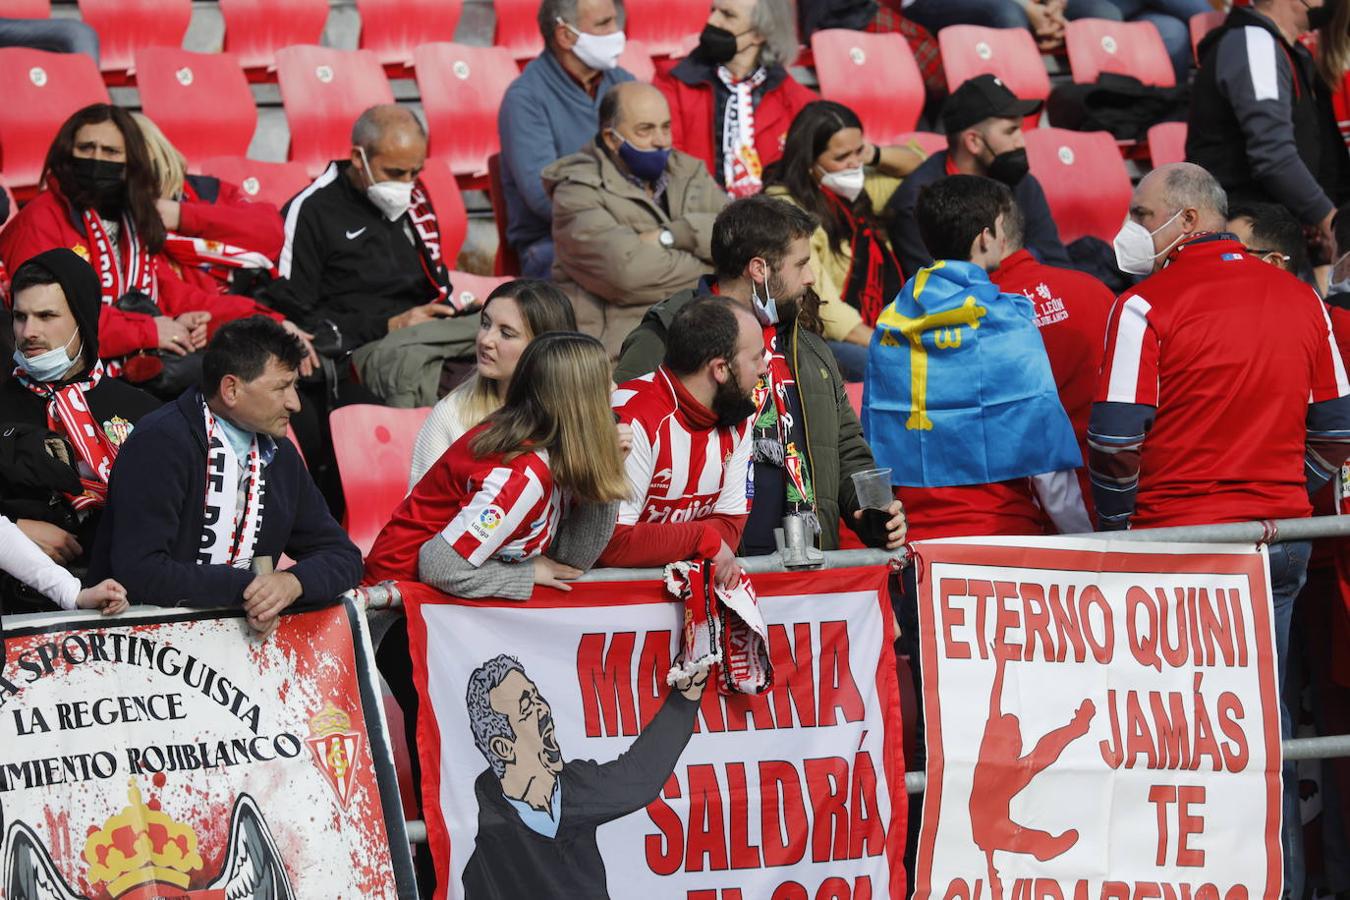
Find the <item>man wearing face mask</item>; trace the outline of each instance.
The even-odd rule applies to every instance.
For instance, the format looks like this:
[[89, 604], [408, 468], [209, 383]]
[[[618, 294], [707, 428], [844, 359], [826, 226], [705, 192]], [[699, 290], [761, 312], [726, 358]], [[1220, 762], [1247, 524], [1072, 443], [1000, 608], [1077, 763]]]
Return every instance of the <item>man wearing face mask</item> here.
[[285, 237], [278, 264], [279, 277], [269, 284], [263, 295], [276, 308], [306, 325], [325, 354], [340, 361], [349, 357], [363, 387], [387, 405], [402, 407], [429, 406], [435, 404], [443, 362], [472, 354], [478, 317], [462, 307], [450, 283], [447, 262], [442, 258], [439, 223], [428, 196], [417, 177], [426, 159], [426, 133], [414, 113], [393, 104], [369, 108], [354, 123], [350, 158], [333, 162], [322, 175], [284, 207]]
[[904, 272], [912, 274], [933, 261], [920, 235], [915, 212], [920, 189], [947, 176], [960, 174], [985, 176], [1011, 187], [1024, 222], [1024, 246], [1040, 263], [1069, 268], [1071, 264], [1039, 182], [1029, 171], [1022, 126], [1024, 118], [1040, 114], [1040, 101], [1020, 100], [996, 76], [985, 74], [966, 81], [949, 97], [943, 109], [942, 122], [948, 141], [948, 151], [934, 154], [905, 179], [887, 206], [891, 213], [890, 241]]
[[559, 284], [571, 298], [580, 330], [601, 338], [616, 358], [622, 341], [638, 324], [648, 308], [675, 293], [694, 287], [711, 265], [710, 241], [714, 219], [728, 199], [700, 161], [671, 148], [670, 113], [663, 95], [649, 84], [634, 82], [617, 85], [601, 100], [599, 132], [589, 146], [543, 170], [544, 186], [553, 198], [553, 226]]
[[679, 312], [710, 293], [741, 307], [755, 311], [768, 367], [755, 392], [752, 488], [753, 502], [740, 547], [745, 555], [761, 555], [775, 551], [774, 532], [788, 515], [804, 518], [809, 539], [823, 550], [839, 549], [841, 518], [869, 546], [893, 549], [903, 544], [907, 524], [899, 501], [890, 506], [881, 524], [863, 520], [851, 474], [873, 468], [875, 464], [828, 344], [808, 326], [816, 326], [810, 242], [818, 223], [809, 213], [784, 201], [759, 195], [733, 202], [715, 220], [711, 245], [716, 277], [653, 307], [625, 342], [615, 378], [620, 381], [646, 375], [655, 369], [680, 326]]
[[796, 56], [798, 44], [791, 0], [716, 0], [694, 53], [658, 74], [654, 84], [667, 96], [672, 114], [672, 130], [675, 146], [704, 161], [711, 173], [734, 199], [759, 193], [764, 168], [781, 158], [788, 130], [797, 113], [818, 96], [791, 77], [786, 68]]
[[1220, 27], [1208, 34], [1199, 46], [1200, 67], [1192, 90], [1186, 158], [1212, 173], [1234, 202], [1276, 202], [1286, 207], [1329, 248], [1332, 242], [1331, 223], [1336, 205], [1350, 196], [1350, 167], [1325, 84], [1319, 78], [1311, 52], [1300, 41], [1300, 37], [1329, 23], [1337, 0], [1253, 0], [1252, 6], [1234, 7]]
[[[99, 357], [99, 284], [93, 269], [72, 250], [59, 248], [39, 254], [18, 268], [12, 284], [13, 308], [14, 376], [0, 386], [0, 453], [5, 462], [0, 479], [0, 512], [17, 522], [19, 528], [57, 562], [82, 568], [106, 500], [108, 474], [121, 446], [140, 419], [160, 405], [154, 397], [107, 375]], [[0, 579], [0, 597], [7, 613], [52, 607], [7, 579]]]
[[537, 19], [546, 48], [508, 88], [499, 111], [498, 125], [501, 147], [501, 180], [507, 214], [507, 240], [519, 256], [523, 276], [548, 280], [552, 276], [554, 252], [551, 230], [552, 205], [541, 181], [541, 172], [552, 163], [585, 147], [594, 135], [601, 100], [613, 85], [633, 80], [633, 75], [617, 65], [625, 44], [621, 5], [611, 0], [541, 0]]

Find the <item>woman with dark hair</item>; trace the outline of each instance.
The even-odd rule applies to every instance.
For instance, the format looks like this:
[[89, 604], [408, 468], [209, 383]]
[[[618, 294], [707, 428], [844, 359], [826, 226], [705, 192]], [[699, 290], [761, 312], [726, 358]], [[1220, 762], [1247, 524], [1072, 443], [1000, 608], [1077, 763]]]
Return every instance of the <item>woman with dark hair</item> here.
[[567, 297], [554, 283], [532, 279], [518, 279], [499, 286], [488, 297], [480, 313], [480, 324], [476, 339], [476, 372], [437, 403], [420, 430], [414, 447], [409, 487], [410, 491], [447, 449], [467, 431], [481, 422], [502, 405], [518, 362], [527, 345], [535, 338], [547, 332], [577, 330], [573, 308]]
[[887, 202], [900, 184], [899, 178], [922, 162], [922, 155], [911, 147], [877, 147], [865, 141], [861, 122], [853, 111], [839, 103], [823, 100], [810, 103], [796, 116], [788, 132], [782, 159], [765, 170], [765, 194], [787, 200], [813, 214], [820, 224], [811, 239], [812, 263], [825, 336], [847, 381], [861, 381], [865, 367], [867, 350], [878, 314], [903, 286], [903, 277], [882, 218]]
[[[11, 272], [34, 255], [58, 247], [71, 248], [91, 264], [100, 278], [102, 308], [99, 321], [101, 351], [113, 372], [141, 382], [157, 376], [164, 366], [158, 356], [185, 356], [204, 347], [211, 332], [228, 321], [260, 314], [279, 320], [283, 317], [245, 297], [219, 294], [186, 283], [174, 272], [164, 251], [167, 234], [157, 203], [160, 193], [156, 171], [137, 124], [126, 111], [108, 104], [93, 104], [78, 111], [62, 125], [47, 155], [44, 168], [45, 187], [0, 234], [0, 258]], [[282, 323], [307, 344], [307, 337], [288, 321]]]

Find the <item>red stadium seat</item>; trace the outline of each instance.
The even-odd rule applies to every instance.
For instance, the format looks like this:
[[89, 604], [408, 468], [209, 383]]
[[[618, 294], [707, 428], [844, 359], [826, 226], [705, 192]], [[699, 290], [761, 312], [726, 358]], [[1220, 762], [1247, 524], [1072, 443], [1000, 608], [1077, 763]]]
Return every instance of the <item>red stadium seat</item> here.
[[897, 137], [893, 143], [897, 145], [903, 145], [912, 142], [916, 144], [929, 156], [948, 149], [947, 139], [945, 135], [929, 132], [911, 132]]
[[439, 157], [429, 157], [419, 177], [428, 194], [438, 218], [441, 234], [441, 250], [448, 268], [453, 269], [467, 233], [467, 214], [461, 193], [446, 159]]
[[1150, 158], [1154, 167], [1172, 163], [1185, 161], [1186, 157], [1185, 147], [1188, 127], [1186, 122], [1165, 122], [1151, 126], [1146, 134]]
[[1220, 11], [1210, 11], [1195, 14], [1189, 20], [1189, 32], [1194, 57], [1198, 66], [1199, 60], [1199, 45], [1205, 36], [1222, 24], [1228, 14]]
[[320, 43], [329, 13], [329, 0], [217, 0], [225, 27], [223, 50], [235, 54], [252, 79], [266, 78], [268, 72], [275, 70], [275, 54], [281, 48], [294, 45], [316, 45]]
[[484, 276], [453, 269], [449, 274], [458, 304], [462, 307], [472, 307], [483, 303], [494, 289], [513, 280], [511, 277], [491, 276]]
[[624, 5], [626, 16], [625, 31], [629, 39], [646, 44], [651, 57], [676, 57], [685, 55], [685, 47], [690, 36], [697, 36], [706, 22], [709, 12], [709, 3], [705, 0], [628, 0]]
[[647, 44], [641, 41], [633, 40], [626, 40], [624, 52], [620, 56], [618, 65], [632, 74], [636, 80], [649, 83], [653, 80], [656, 70], [653, 60], [653, 54]]
[[317, 46], [292, 46], [276, 52], [278, 83], [290, 130], [290, 158], [305, 165], [311, 176], [317, 175], [334, 158], [347, 158], [351, 147], [350, 134], [355, 121], [368, 107], [395, 102], [392, 90], [378, 59], [369, 50], [343, 51]]
[[466, 186], [486, 187], [487, 159], [500, 149], [497, 121], [498, 110], [507, 87], [520, 73], [509, 52], [499, 47], [475, 47], [450, 43], [423, 44], [414, 52], [414, 66], [430, 137], [430, 155], [447, 159], [454, 175], [467, 181]]
[[384, 65], [404, 67], [411, 65], [415, 48], [423, 43], [453, 41], [462, 10], [463, 0], [355, 0], [361, 21], [359, 47], [374, 52]]
[[53, 53], [25, 48], [0, 48], [0, 85], [4, 85], [5, 101], [0, 104], [0, 172], [11, 187], [19, 190], [37, 185], [48, 149], [59, 128], [71, 114], [89, 104], [109, 102], [109, 94], [93, 60], [86, 55]]
[[213, 176], [239, 187], [250, 200], [271, 203], [280, 209], [288, 201], [307, 186], [311, 180], [303, 165], [295, 162], [262, 162], [238, 156], [209, 158], [201, 161], [201, 173]]
[[[14, 218], [18, 211], [18, 205], [15, 196], [7, 184], [0, 178], [0, 191], [4, 196], [7, 203], [8, 212], [3, 221], [0, 221], [0, 231]], [[7, 285], [3, 286], [7, 289]]]
[[333, 445], [346, 504], [346, 527], [350, 537], [364, 555], [369, 552], [379, 532], [406, 494], [416, 436], [431, 408], [399, 409], [376, 405], [358, 404], [341, 407], [332, 411], [329, 418]]
[[1077, 84], [1093, 84], [1102, 72], [1133, 76], [1146, 85], [1175, 87], [1175, 73], [1159, 32], [1153, 24], [1145, 21], [1127, 22], [1087, 18], [1068, 22], [1065, 43], [1073, 80]]
[[538, 55], [545, 46], [537, 24], [538, 1], [534, 0], [492, 0], [496, 18], [493, 45], [507, 50], [514, 59], [522, 62]]
[[489, 177], [489, 197], [493, 211], [493, 216], [498, 238], [498, 247], [494, 262], [494, 275], [499, 276], [519, 276], [521, 272], [518, 256], [507, 240], [507, 211], [503, 194], [499, 153], [494, 153], [488, 159]]
[[1022, 28], [999, 29], [970, 25], [954, 25], [942, 29], [938, 34], [943, 64], [949, 89], [953, 90], [969, 79], [982, 74], [994, 74], [1020, 99], [1046, 100], [1050, 96], [1051, 85], [1041, 54], [1030, 32]]
[[820, 89], [823, 97], [849, 106], [862, 120], [867, 139], [877, 144], [892, 144], [901, 135], [914, 129], [925, 99], [924, 86], [919, 69], [904, 38], [898, 33], [873, 34], [844, 29], [825, 29], [812, 34], [811, 41]]
[[41, 19], [51, 17], [51, 5], [50, 0], [0, 0], [0, 17], [11, 18]]
[[143, 112], [158, 125], [194, 168], [202, 160], [213, 156], [246, 154], [257, 126], [258, 112], [246, 78], [233, 55], [225, 53], [197, 53], [171, 48], [144, 48], [136, 52], [137, 80]]
[[98, 33], [100, 48], [100, 67], [105, 72], [133, 74], [134, 69], [134, 54], [137, 49], [149, 47], [181, 47], [192, 16], [192, 0], [78, 0], [81, 18]]
[[1130, 178], [1118, 151], [1115, 139], [1107, 132], [1078, 132], [1044, 126], [1025, 133], [1030, 169], [1042, 186], [1062, 240], [1066, 245], [1084, 236], [1094, 236], [1110, 243], [1127, 215], [1131, 190]]

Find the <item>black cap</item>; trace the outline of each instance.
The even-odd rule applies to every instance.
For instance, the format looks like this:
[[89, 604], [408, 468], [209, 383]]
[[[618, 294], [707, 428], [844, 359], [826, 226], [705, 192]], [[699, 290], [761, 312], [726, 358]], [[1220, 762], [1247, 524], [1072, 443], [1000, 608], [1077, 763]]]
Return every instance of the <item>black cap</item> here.
[[943, 107], [942, 124], [947, 135], [956, 134], [989, 118], [1004, 118], [1021, 119], [1038, 113], [1043, 105], [1039, 100], [1021, 100], [998, 78], [991, 74], [982, 74], [964, 82], [950, 95]]

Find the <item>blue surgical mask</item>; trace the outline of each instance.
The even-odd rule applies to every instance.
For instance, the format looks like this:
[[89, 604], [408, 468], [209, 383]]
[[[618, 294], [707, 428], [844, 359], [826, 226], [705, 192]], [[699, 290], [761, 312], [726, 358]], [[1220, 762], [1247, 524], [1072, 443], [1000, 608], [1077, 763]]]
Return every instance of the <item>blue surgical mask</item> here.
[[643, 150], [635, 147], [615, 130], [610, 130], [620, 141], [618, 152], [620, 157], [633, 175], [638, 178], [650, 182], [656, 182], [665, 171], [670, 153], [670, 148], [658, 148]]
[[13, 357], [16, 364], [31, 380], [46, 383], [56, 381], [74, 366], [82, 349], [82, 344], [77, 348], [75, 358], [71, 358], [65, 350], [79, 335], [78, 327], [68, 341], [63, 345], [33, 357], [26, 357], [20, 350], [16, 350]]

